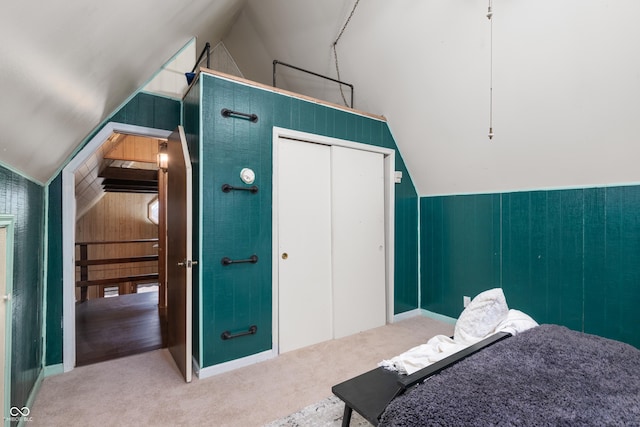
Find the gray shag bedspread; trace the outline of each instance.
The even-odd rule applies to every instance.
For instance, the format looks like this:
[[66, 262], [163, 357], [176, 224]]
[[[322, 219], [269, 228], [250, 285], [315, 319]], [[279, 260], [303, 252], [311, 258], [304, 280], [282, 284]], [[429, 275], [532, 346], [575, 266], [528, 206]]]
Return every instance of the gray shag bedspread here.
[[640, 426], [640, 350], [628, 344], [574, 331], [555, 325], [542, 325], [495, 344], [446, 369], [392, 401], [381, 418], [380, 426]]

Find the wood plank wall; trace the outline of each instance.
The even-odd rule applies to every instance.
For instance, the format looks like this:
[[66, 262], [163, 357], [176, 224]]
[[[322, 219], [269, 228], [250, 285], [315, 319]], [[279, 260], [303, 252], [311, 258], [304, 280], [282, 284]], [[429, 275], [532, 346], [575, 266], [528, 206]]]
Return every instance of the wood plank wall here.
[[[110, 241], [158, 238], [158, 226], [147, 219], [147, 205], [157, 195], [153, 194], [107, 193], [90, 211], [76, 222], [76, 242]], [[158, 249], [154, 247], [155, 243], [102, 245], [89, 245], [88, 250], [88, 259], [112, 258], [158, 254]], [[89, 266], [89, 280], [157, 272], [157, 262], [143, 262], [132, 264], [93, 266]], [[100, 286], [90, 286], [88, 294], [89, 299], [101, 296]], [[125, 284], [120, 287], [120, 293], [131, 293], [131, 287]], [[79, 268], [76, 268], [76, 280], [79, 280]], [[76, 259], [79, 259], [79, 250], [76, 246]], [[76, 296], [79, 298], [79, 288]]]
[[156, 163], [156, 158], [158, 151], [159, 140], [157, 139], [132, 135], [125, 135], [111, 150], [105, 153], [104, 157], [108, 159], [112, 159], [133, 161], [153, 163]]

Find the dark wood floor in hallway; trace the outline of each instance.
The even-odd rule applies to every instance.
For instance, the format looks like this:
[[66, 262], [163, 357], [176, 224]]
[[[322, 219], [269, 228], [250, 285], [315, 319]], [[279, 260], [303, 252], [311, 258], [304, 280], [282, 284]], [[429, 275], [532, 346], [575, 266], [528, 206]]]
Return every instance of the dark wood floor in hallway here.
[[145, 352], [166, 347], [166, 316], [161, 314], [158, 305], [158, 292], [146, 292], [107, 298], [94, 299], [81, 303], [76, 303], [76, 365], [81, 366]]

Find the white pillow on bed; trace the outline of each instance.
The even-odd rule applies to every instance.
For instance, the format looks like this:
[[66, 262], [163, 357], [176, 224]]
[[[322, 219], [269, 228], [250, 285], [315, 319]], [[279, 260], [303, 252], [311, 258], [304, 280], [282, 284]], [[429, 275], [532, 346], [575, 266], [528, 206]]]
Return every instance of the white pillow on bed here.
[[484, 338], [495, 331], [496, 327], [507, 317], [509, 311], [504, 294], [501, 288], [495, 288], [483, 292], [477, 295], [463, 311], [455, 324], [454, 335], [454, 342], [460, 343], [472, 344]]
[[515, 336], [517, 334], [525, 331], [534, 327], [539, 326], [537, 322], [527, 314], [515, 309], [510, 309], [507, 316], [496, 327], [495, 332], [498, 332], [502, 331], [510, 333]]

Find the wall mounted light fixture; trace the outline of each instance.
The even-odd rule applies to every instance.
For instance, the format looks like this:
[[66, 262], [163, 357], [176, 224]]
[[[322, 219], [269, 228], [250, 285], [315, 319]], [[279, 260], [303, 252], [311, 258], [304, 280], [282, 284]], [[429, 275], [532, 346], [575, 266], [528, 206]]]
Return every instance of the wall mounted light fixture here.
[[168, 166], [168, 162], [169, 160], [167, 150], [167, 142], [160, 142], [157, 157], [157, 164], [158, 168], [162, 170], [163, 172], [167, 172]]

